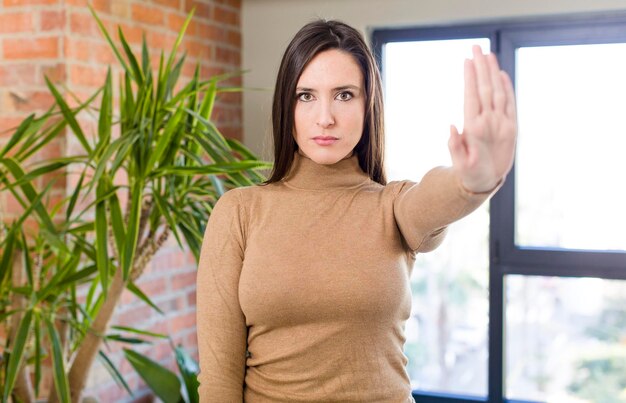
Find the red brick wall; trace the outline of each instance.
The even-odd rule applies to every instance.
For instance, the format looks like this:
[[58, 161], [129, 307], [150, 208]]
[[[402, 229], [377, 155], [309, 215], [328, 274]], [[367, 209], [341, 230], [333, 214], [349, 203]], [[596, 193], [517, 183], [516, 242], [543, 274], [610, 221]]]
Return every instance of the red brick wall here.
[[[117, 65], [87, 7], [87, 0], [0, 0], [0, 147], [7, 141], [12, 129], [28, 114], [45, 110], [52, 103], [43, 78], [45, 74], [55, 83], [65, 85], [83, 99], [103, 82], [107, 64]], [[117, 25], [121, 26], [131, 45], [138, 49], [144, 31], [154, 58], [163, 50], [168, 52], [188, 12], [195, 6], [196, 11], [182, 46], [188, 53], [187, 68], [182, 75], [188, 78], [199, 61], [203, 78], [239, 69], [241, 61], [240, 0], [94, 0], [90, 1], [113, 36]], [[128, 325], [172, 335], [176, 343], [182, 343], [193, 355], [197, 354], [195, 331], [195, 263], [191, 254], [179, 252], [175, 242], [169, 241], [137, 283], [165, 313], [164, 317], [155, 313], [129, 293], [125, 294], [111, 325]], [[242, 139], [241, 95], [236, 93], [220, 94], [216, 104], [214, 119], [224, 135]], [[117, 387], [100, 365], [96, 364], [92, 370], [91, 387], [85, 395], [95, 395], [104, 402], [132, 401], [125, 391]], [[122, 357], [119, 346], [112, 344], [110, 356], [120, 366], [136, 397], [145, 395], [146, 389]], [[154, 359], [174, 368], [173, 354], [168, 342], [156, 342], [145, 350]], [[71, 149], [75, 140], [69, 135], [43, 151], [46, 156], [64, 155], [66, 149]], [[0, 218], [13, 215], [20, 210], [6, 194], [0, 194]], [[61, 186], [55, 191], [61, 195], [68, 190]], [[241, 85], [241, 79], [233, 79], [230, 84]]]

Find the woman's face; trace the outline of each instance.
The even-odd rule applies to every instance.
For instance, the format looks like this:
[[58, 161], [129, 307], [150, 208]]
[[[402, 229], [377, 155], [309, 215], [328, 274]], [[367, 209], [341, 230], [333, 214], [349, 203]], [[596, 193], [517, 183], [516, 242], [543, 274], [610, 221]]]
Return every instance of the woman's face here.
[[294, 137], [301, 153], [319, 164], [333, 164], [350, 156], [362, 136], [365, 108], [365, 98], [363, 78], [360, 67], [351, 54], [335, 49], [331, 49], [320, 53], [313, 58], [305, 68], [298, 81], [296, 90], [295, 123]]

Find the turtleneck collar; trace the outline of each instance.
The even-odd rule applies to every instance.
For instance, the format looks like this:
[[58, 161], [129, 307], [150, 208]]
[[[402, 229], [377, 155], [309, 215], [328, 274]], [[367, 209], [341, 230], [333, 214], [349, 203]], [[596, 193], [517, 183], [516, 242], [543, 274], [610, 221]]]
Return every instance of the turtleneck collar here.
[[288, 186], [301, 189], [316, 190], [334, 189], [355, 187], [367, 182], [371, 179], [368, 176], [360, 167], [356, 153], [334, 164], [326, 165], [318, 164], [309, 158], [295, 151], [292, 166], [288, 174], [282, 181]]

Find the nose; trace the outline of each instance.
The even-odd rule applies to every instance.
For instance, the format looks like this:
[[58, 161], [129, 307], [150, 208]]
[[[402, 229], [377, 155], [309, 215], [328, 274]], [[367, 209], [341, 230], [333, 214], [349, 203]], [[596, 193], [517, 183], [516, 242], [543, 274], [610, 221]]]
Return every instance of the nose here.
[[331, 102], [324, 101], [319, 103], [320, 107], [317, 120], [317, 125], [325, 129], [335, 124], [335, 120], [332, 108]]

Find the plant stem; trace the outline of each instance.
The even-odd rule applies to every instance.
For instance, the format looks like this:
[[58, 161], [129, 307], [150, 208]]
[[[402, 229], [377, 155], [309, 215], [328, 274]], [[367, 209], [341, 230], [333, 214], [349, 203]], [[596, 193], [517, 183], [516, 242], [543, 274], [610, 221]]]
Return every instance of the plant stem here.
[[[114, 276], [105, 300], [94, 321], [90, 329], [87, 333], [77, 352], [76, 356], [69, 372], [68, 377], [71, 395], [73, 403], [79, 403], [80, 399], [88, 378], [89, 372], [96, 356], [99, 350], [101, 340], [106, 331], [109, 322], [113, 315], [116, 306], [126, 285], [123, 279], [121, 270], [119, 268]], [[57, 403], [58, 399], [56, 395], [50, 395], [49, 403]]]
[[[16, 401], [31, 403], [35, 401], [34, 390], [29, 376], [25, 358], [20, 366], [13, 391]], [[15, 264], [13, 268], [12, 277], [12, 284], [16, 287], [23, 285], [24, 281], [24, 268], [22, 262], [22, 254], [19, 250], [15, 250], [14, 259]], [[22, 319], [23, 315], [18, 312], [11, 317], [10, 338], [12, 344], [16, 339], [20, 323]], [[18, 293], [13, 293], [11, 297], [11, 302], [12, 308], [17, 310], [25, 308], [27, 302], [25, 298]]]

